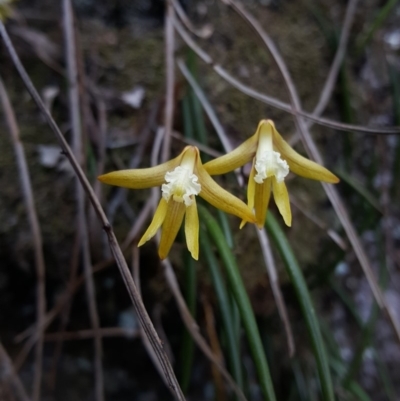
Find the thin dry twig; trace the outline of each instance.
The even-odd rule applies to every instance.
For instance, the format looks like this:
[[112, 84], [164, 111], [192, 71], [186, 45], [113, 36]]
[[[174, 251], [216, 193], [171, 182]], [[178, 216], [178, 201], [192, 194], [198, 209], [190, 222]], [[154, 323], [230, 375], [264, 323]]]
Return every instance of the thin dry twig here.
[[[226, 133], [216, 114], [214, 109], [206, 97], [204, 93], [190, 72], [183, 60], [178, 58], [177, 60], [177, 64], [180, 70], [191, 87], [196, 96], [199, 100], [202, 106], [214, 128], [222, 144], [225, 151], [230, 152], [233, 148], [233, 147]], [[235, 172], [237, 180], [240, 186], [244, 185], [243, 177], [240, 173], [240, 169], [236, 169]]]
[[28, 91], [43, 114], [49, 126], [59, 141], [60, 145], [78, 177], [96, 211], [99, 218], [107, 235], [111, 250], [116, 262], [140, 322], [144, 329], [152, 345], [163, 368], [163, 372], [167, 378], [168, 385], [172, 387], [176, 399], [181, 400], [185, 400], [184, 396], [175, 375], [164, 349], [144, 306], [137, 289], [134, 283], [128, 267], [112, 228], [91, 186], [56, 123], [47, 109], [25, 70], [20, 60], [10, 39], [4, 24], [0, 20], [0, 34], [15, 67]]
[[36, 335], [37, 341], [35, 353], [35, 362], [33, 386], [32, 399], [36, 401], [40, 399], [42, 377], [43, 361], [43, 323], [45, 318], [46, 310], [45, 281], [45, 264], [43, 252], [42, 239], [39, 221], [36, 210], [33, 192], [27, 163], [24, 148], [20, 139], [19, 129], [12, 106], [9, 100], [7, 92], [0, 76], [0, 96], [7, 124], [9, 128], [17, 162], [19, 171], [21, 184], [30, 227], [31, 231], [34, 250], [37, 281], [37, 286], [36, 293], [37, 299], [36, 303], [37, 307], [36, 316]]
[[174, 61], [175, 39], [174, 24], [175, 16], [175, 12], [172, 4], [168, 0], [166, 9], [165, 26], [165, 53], [166, 75], [166, 91], [165, 100], [164, 123], [164, 138], [161, 162], [165, 162], [169, 159], [170, 149], [171, 135], [173, 127], [174, 107], [174, 96], [175, 78]]
[[11, 360], [9, 356], [0, 341], [0, 388], [2, 387], [2, 383], [7, 384], [11, 387], [18, 401], [30, 401], [25, 389], [19, 377], [16, 373]]
[[[296, 125], [300, 132], [303, 144], [310, 157], [320, 164], [323, 164], [322, 157], [313, 140], [304, 119], [297, 113], [301, 108], [301, 103], [296, 89], [286, 65], [273, 41], [254, 17], [247, 12], [237, 0], [224, 0], [232, 6], [256, 32], [262, 40], [266, 47], [273, 57], [283, 77], [293, 105]], [[398, 339], [400, 342], [400, 326], [389, 309], [385, 298], [374, 275], [372, 268], [354, 227], [350, 219], [344, 204], [337, 190], [333, 185], [322, 183], [324, 189], [333, 206], [340, 221], [346, 233], [368, 281], [376, 301], [379, 306], [385, 313], [392, 325]]]
[[[64, 33], [66, 48], [66, 54], [68, 85], [68, 94], [72, 133], [72, 147], [77, 161], [82, 168], [84, 164], [84, 158], [81, 119], [78, 73], [76, 54], [74, 19], [72, 6], [70, 0], [63, 0], [63, 13]], [[100, 326], [100, 322], [97, 308], [95, 287], [92, 273], [90, 249], [87, 221], [85, 206], [85, 197], [83, 189], [77, 177], [76, 180], [77, 212], [77, 226], [79, 231], [81, 247], [83, 267], [90, 321], [92, 327], [95, 332], [99, 330]], [[95, 394], [98, 401], [104, 401], [104, 384], [102, 362], [102, 356], [103, 352], [101, 335], [98, 333], [94, 338], [94, 348]]]
[[289, 356], [293, 358], [295, 351], [295, 346], [293, 334], [287, 310], [281, 290], [275, 262], [267, 233], [265, 229], [256, 229], [262, 252], [270, 281], [271, 286], [273, 293], [284, 328], [286, 334]]
[[300, 205], [297, 199], [291, 194], [290, 199], [291, 204], [294, 206], [306, 217], [322, 230], [335, 242], [338, 247], [344, 251], [347, 250], [347, 245], [344, 239], [333, 229], [328, 227], [325, 222], [321, 221], [316, 215], [308, 211], [306, 207]]
[[382, 135], [391, 135], [400, 133], [400, 126], [388, 127], [371, 127], [341, 123], [327, 118], [319, 117], [314, 117], [313, 115], [302, 110], [294, 110], [291, 105], [263, 93], [259, 92], [244, 84], [229, 73], [221, 66], [213, 60], [209, 54], [207, 53], [199, 46], [195, 42], [190, 36], [179, 21], [175, 19], [175, 28], [181, 37], [190, 48], [223, 79], [229, 83], [234, 87], [243, 93], [251, 97], [261, 101], [276, 108], [287, 112], [293, 115], [298, 115], [306, 118], [320, 125], [335, 129], [341, 131], [350, 131], [364, 133], [370, 133]]
[[176, 139], [186, 144], [198, 147], [201, 151], [207, 154], [216, 158], [216, 157], [220, 157], [222, 154], [219, 152], [208, 146], [204, 145], [196, 140], [184, 137], [183, 135], [175, 131], [173, 131], [171, 136], [175, 139]]
[[[139, 259], [140, 255], [140, 251], [136, 244], [133, 244], [132, 249], [132, 275], [139, 291], [141, 296], [140, 268], [140, 264]], [[162, 368], [156, 357], [156, 356], [143, 330], [140, 327], [140, 335], [143, 344], [149, 356], [156, 368], [164, 382], [167, 386], [163, 373], [162, 375]]]
[[[106, 155], [107, 117], [107, 112], [104, 100], [98, 95], [95, 102], [98, 113], [98, 123], [93, 122], [91, 125], [97, 125], [92, 129], [96, 129], [97, 148], [96, 171], [96, 175], [98, 176], [103, 174], [105, 165]], [[102, 255], [100, 251], [95, 253], [95, 249], [104, 249], [104, 244], [105, 240], [104, 235], [101, 230], [101, 226], [96, 216], [94, 209], [90, 208], [88, 211], [89, 236], [92, 250], [94, 257]], [[101, 202], [102, 200], [103, 196], [103, 188], [99, 180], [95, 180], [93, 183], [93, 188], [96, 195]], [[85, 86], [81, 85], [86, 95], [82, 98], [87, 101], [84, 103], [89, 103], [87, 92], [84, 90]], [[90, 104], [86, 104], [84, 110], [90, 109]], [[85, 111], [87, 115], [91, 116], [90, 111]]]
[[209, 24], [204, 25], [203, 27], [199, 29], [195, 27], [186, 14], [182, 6], [179, 1], [175, 0], [169, 0], [171, 1], [178, 16], [189, 31], [200, 38], [204, 39], [208, 39], [212, 34], [213, 33], [213, 29], [211, 25]]
[[[140, 251], [137, 244], [132, 244], [132, 275], [137, 286], [138, 290], [141, 296], [140, 266], [139, 260], [140, 256]], [[161, 377], [163, 377], [161, 367], [158, 361], [154, 352], [151, 347], [143, 330], [140, 328], [140, 333], [143, 344], [150, 358], [154, 364]], [[165, 378], [164, 381], [165, 383]]]
[[[319, 117], [323, 112], [328, 104], [335, 86], [336, 80], [345, 55], [348, 41], [356, 10], [357, 10], [357, 4], [359, 0], [350, 0], [347, 6], [341, 34], [335, 56], [331, 66], [316, 106], [312, 114], [315, 117]], [[309, 129], [312, 125], [311, 120], [306, 122]]]

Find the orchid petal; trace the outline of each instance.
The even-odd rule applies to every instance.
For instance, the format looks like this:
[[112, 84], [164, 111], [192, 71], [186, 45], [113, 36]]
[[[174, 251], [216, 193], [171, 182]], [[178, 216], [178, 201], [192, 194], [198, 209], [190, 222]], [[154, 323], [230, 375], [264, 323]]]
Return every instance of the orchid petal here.
[[112, 185], [133, 189], [141, 189], [159, 186], [165, 182], [165, 174], [179, 165], [182, 155], [182, 154], [177, 157], [167, 162], [151, 168], [135, 169], [121, 170], [112, 172], [99, 176], [98, 178], [101, 182]]
[[195, 172], [198, 176], [202, 186], [199, 196], [200, 196], [213, 206], [221, 210], [239, 217], [251, 223], [255, 222], [255, 218], [252, 212], [245, 203], [219, 186], [211, 177], [200, 162], [199, 160], [197, 163]]
[[291, 171], [300, 176], [311, 179], [331, 183], [339, 183], [339, 178], [337, 177], [326, 168], [304, 157], [297, 152], [287, 143], [273, 126], [274, 144], [276, 148], [287, 162]]
[[193, 203], [186, 208], [185, 223], [185, 235], [186, 239], [187, 247], [192, 256], [196, 260], [198, 260], [199, 250], [199, 218], [198, 216], [196, 200], [193, 198]]
[[204, 164], [204, 167], [209, 175], [218, 175], [227, 173], [236, 169], [244, 165], [250, 161], [254, 157], [257, 147], [258, 137], [255, 135], [253, 135], [234, 150], [220, 157], [210, 161]]
[[272, 177], [272, 190], [275, 202], [279, 210], [279, 211], [283, 218], [286, 225], [290, 227], [291, 225], [292, 217], [288, 192], [284, 181], [278, 182], [275, 177]]
[[138, 244], [139, 248], [141, 246], [153, 237], [156, 233], [163, 223], [166, 215], [167, 209], [167, 205], [168, 205], [165, 199], [161, 197], [161, 199], [155, 213], [152, 221], [150, 225], [140, 240]]
[[261, 229], [264, 226], [268, 207], [270, 199], [271, 191], [272, 180], [276, 178], [269, 177], [261, 184], [255, 184], [255, 193], [254, 197], [255, 205], [255, 213], [257, 226]]
[[[254, 177], [256, 173], [254, 166], [255, 162], [253, 159], [252, 169], [251, 169], [248, 181], [247, 194], [247, 203], [250, 210], [253, 210], [254, 206], [255, 190], [255, 186], [256, 184], [254, 180]], [[240, 229], [242, 229], [247, 222], [243, 219], [240, 225]]]
[[167, 209], [164, 221], [162, 227], [161, 239], [160, 240], [158, 252], [160, 259], [165, 259], [167, 256], [174, 241], [182, 223], [183, 218], [186, 210], [186, 205], [182, 202], [178, 202], [171, 200], [167, 204]]

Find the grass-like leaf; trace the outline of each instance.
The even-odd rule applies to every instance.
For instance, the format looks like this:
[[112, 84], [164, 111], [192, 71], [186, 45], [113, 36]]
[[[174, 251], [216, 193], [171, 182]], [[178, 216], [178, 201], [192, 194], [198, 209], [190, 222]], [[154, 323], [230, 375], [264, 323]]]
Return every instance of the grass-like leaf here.
[[296, 293], [307, 327], [311, 340], [312, 346], [316, 360], [321, 386], [324, 401], [334, 401], [334, 396], [332, 383], [327, 356], [318, 321], [312, 301], [304, 277], [285, 234], [277, 222], [272, 213], [268, 213], [266, 221], [266, 227], [277, 246], [284, 262], [286, 269]]
[[200, 237], [200, 245], [202, 253], [207, 263], [218, 300], [218, 305], [220, 309], [222, 324], [226, 334], [227, 350], [232, 374], [236, 382], [243, 391], [243, 387], [242, 364], [240, 358], [240, 348], [238, 345], [236, 336], [235, 319], [232, 310], [232, 306], [229, 298], [216, 256], [212, 250], [212, 247], [206, 231], [202, 230]]
[[241, 317], [257, 372], [262, 392], [266, 400], [271, 401], [275, 401], [276, 399], [270, 372], [254, 314], [249, 298], [246, 291], [234, 256], [226, 241], [223, 233], [216, 220], [207, 209], [199, 204], [199, 212], [201, 217], [201, 221], [205, 224], [210, 235], [219, 253], [225, 267], [227, 278], [239, 309]]

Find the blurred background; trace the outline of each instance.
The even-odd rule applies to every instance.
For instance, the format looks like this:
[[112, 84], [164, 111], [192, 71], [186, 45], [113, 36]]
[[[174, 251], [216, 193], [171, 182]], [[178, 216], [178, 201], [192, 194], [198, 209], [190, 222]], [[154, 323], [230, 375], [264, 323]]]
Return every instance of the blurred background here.
[[[399, 204], [400, 140], [386, 128], [400, 125], [400, 5], [399, 1], [247, 0], [240, 2], [275, 44], [289, 72], [304, 111], [311, 113], [321, 104], [320, 114], [333, 123], [328, 127], [315, 121], [310, 129], [311, 141], [321, 152], [325, 166], [342, 179], [336, 188], [342, 203], [330, 200], [320, 183], [289, 175], [287, 182], [294, 214], [292, 228], [284, 227], [273, 201], [269, 208], [291, 250], [284, 250], [267, 224], [276, 278], [275, 288], [256, 231], [249, 225], [239, 231], [239, 219], [212, 210], [240, 273], [254, 313], [276, 396], [280, 400], [328, 400], [326, 388], [330, 382], [337, 400], [400, 400], [400, 209]], [[292, 100], [279, 67], [248, 19], [226, 0], [183, 0], [168, 6], [177, 24], [172, 42], [168, 43], [165, 27], [166, 3], [161, 0], [73, 0], [75, 52], [68, 51], [65, 2], [49, 0], [23, 0], [0, 3], [6, 29], [29, 75], [68, 142], [74, 143], [73, 105], [78, 106], [81, 134], [81, 164], [108, 216], [130, 267], [139, 269], [143, 302], [164, 344], [187, 400], [230, 400], [236, 397], [221, 374], [193, 341], [182, 321], [181, 313], [157, 254], [155, 240], [137, 250], [136, 244], [151, 220], [151, 190], [129, 191], [98, 184], [96, 177], [106, 171], [149, 166], [160, 141], [158, 128], [164, 126], [165, 105], [173, 105], [170, 155], [175, 158], [188, 143], [200, 146], [203, 162], [223, 153], [220, 132], [234, 148], [254, 133], [260, 120], [270, 117], [283, 137], [305, 156], [307, 149], [290, 112]], [[124, 283], [112, 258], [106, 237], [89, 202], [79, 194], [73, 172], [56, 139], [22, 83], [2, 41], [0, 48], [1, 105], [0, 113], [0, 401], [24, 399], [65, 401], [74, 400], [152, 401], [173, 399], [151, 358]], [[251, 346], [240, 320], [231, 285], [223, 269], [224, 259], [212, 239], [202, 246], [198, 263], [188, 257], [182, 232], [171, 249], [170, 260], [182, 292], [205, 340], [239, 385], [248, 400], [266, 400]], [[38, 279], [37, 235], [33, 235], [9, 123], [10, 113], [14, 114], [25, 153], [42, 242], [44, 279]], [[309, 321], [285, 255], [294, 255], [316, 313], [321, 343], [310, 331]], [[211, 264], [219, 266], [235, 328], [225, 326], [223, 308]], [[242, 371], [240, 381], [230, 363], [229, 333], [234, 329]], [[220, 184], [245, 201], [245, 191], [237, 185], [235, 173], [217, 179]], [[272, 97], [265, 102], [250, 96], [223, 77], [228, 73], [246, 87]], [[75, 92], [80, 104], [71, 99], [68, 58], [74, 58], [78, 80]], [[167, 93], [166, 55], [175, 58], [172, 95]], [[43, 336], [37, 329], [38, 307], [51, 315]], [[85, 264], [94, 270], [92, 296], [85, 275]], [[335, 211], [343, 204], [347, 212], [347, 231]], [[196, 53], [200, 48], [213, 61], [207, 65]], [[287, 317], [277, 305], [276, 290], [281, 294]], [[80, 245], [86, 236], [89, 243], [86, 260]], [[250, 170], [246, 165], [239, 173], [245, 183]], [[315, 341], [325, 347], [325, 355], [317, 355]], [[321, 357], [331, 376], [321, 374]], [[334, 67], [331, 89], [324, 86]], [[285, 102], [286, 111], [273, 106], [276, 101]], [[37, 350], [37, 332], [43, 341], [43, 349]], [[223, 73], [214, 70], [215, 63], [223, 68]], [[325, 87], [326, 102], [320, 99]], [[333, 60], [342, 53], [335, 68]], [[12, 109], [6, 108], [7, 95]], [[349, 231], [357, 237], [348, 239]]]

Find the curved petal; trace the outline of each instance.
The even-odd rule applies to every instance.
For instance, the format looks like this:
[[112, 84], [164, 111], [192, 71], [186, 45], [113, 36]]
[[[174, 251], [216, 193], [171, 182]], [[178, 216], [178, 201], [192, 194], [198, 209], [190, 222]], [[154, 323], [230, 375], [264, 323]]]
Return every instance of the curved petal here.
[[[255, 172], [254, 163], [255, 165], [255, 160], [253, 159], [252, 169], [251, 169], [248, 182], [247, 191], [247, 203], [250, 210], [253, 210], [254, 206], [255, 192], [255, 187], [256, 183], [254, 180]], [[243, 220], [242, 221], [239, 228], [242, 229], [246, 223], [246, 222], [247, 221]]]
[[153, 237], [156, 233], [163, 223], [166, 215], [167, 209], [167, 205], [168, 205], [165, 199], [161, 197], [161, 199], [155, 213], [152, 221], [150, 225], [140, 240], [138, 244], [139, 248], [141, 246]]
[[290, 170], [296, 174], [303, 177], [315, 180], [322, 181], [329, 183], [338, 183], [340, 179], [324, 167], [304, 157], [294, 150], [282, 137], [274, 127], [273, 131], [274, 139], [274, 145], [289, 165]]
[[179, 230], [186, 210], [186, 205], [182, 202], [176, 202], [171, 199], [167, 204], [167, 209], [165, 218], [162, 226], [162, 230], [160, 242], [158, 252], [160, 259], [165, 259], [167, 256]]
[[257, 147], [258, 137], [256, 133], [248, 139], [235, 149], [225, 155], [210, 161], [204, 164], [204, 167], [209, 175], [218, 175], [227, 173], [236, 169], [244, 165], [250, 161], [254, 157]]
[[198, 261], [199, 249], [199, 218], [198, 216], [196, 200], [194, 199], [192, 204], [186, 208], [185, 223], [185, 234], [187, 246], [189, 251], [194, 259]]
[[141, 189], [159, 186], [166, 181], [164, 178], [167, 172], [172, 170], [179, 165], [182, 157], [182, 153], [179, 156], [167, 162], [151, 168], [135, 169], [121, 170], [112, 172], [99, 176], [98, 180], [106, 184], [133, 189]]
[[201, 184], [201, 190], [199, 195], [209, 203], [215, 207], [226, 212], [237, 216], [251, 223], [256, 221], [251, 209], [249, 209], [247, 205], [239, 199], [225, 190], [216, 183], [207, 172], [201, 163], [200, 159], [198, 159], [195, 172], [197, 175]]
[[255, 204], [255, 213], [257, 226], [261, 229], [264, 226], [268, 207], [271, 193], [271, 188], [272, 178], [266, 178], [262, 184], [255, 184], [255, 194], [254, 198]]
[[291, 226], [292, 218], [290, 203], [288, 192], [284, 181], [278, 182], [275, 177], [272, 177], [272, 190], [275, 202], [279, 210], [279, 211], [283, 218], [286, 225], [290, 227]]

